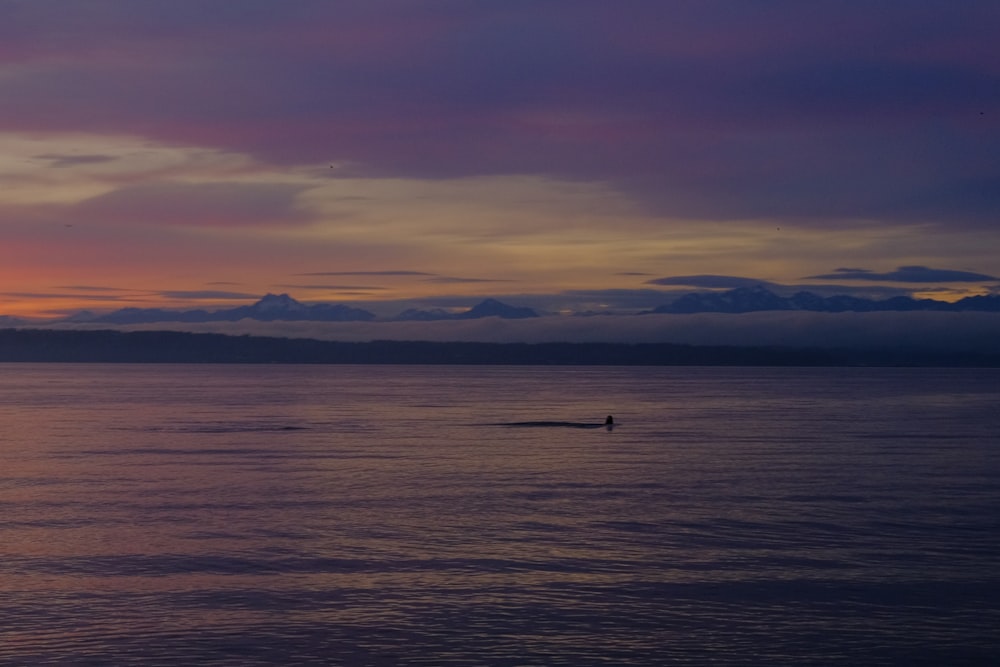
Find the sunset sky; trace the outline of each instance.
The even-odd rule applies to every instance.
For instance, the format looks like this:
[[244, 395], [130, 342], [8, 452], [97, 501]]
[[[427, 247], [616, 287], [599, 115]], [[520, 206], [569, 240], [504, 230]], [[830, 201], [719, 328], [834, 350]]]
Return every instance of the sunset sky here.
[[304, 302], [348, 303], [389, 315], [407, 307], [469, 307], [486, 296], [556, 312], [636, 310], [660, 305], [674, 293], [763, 282], [798, 289], [876, 296], [912, 294], [948, 300], [1000, 291], [1000, 8], [996, 0], [772, 1], [710, 0], [0, 0], [0, 314], [52, 318], [78, 311], [139, 307], [216, 308], [251, 303], [267, 292], [287, 293]]

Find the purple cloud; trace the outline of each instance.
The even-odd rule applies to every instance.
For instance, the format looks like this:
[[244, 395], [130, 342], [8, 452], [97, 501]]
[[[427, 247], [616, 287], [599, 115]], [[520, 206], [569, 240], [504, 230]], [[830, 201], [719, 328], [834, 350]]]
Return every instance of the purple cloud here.
[[36, 159], [49, 162], [51, 167], [56, 168], [65, 168], [83, 165], [108, 163], [117, 160], [115, 156], [93, 154], [87, 155], [72, 155], [44, 154], [35, 156]]
[[849, 280], [882, 281], [917, 283], [974, 282], [991, 281], [1000, 281], [998, 277], [973, 272], [942, 269], [934, 269], [922, 266], [902, 266], [894, 271], [878, 273], [865, 269], [858, 269], [838, 268], [834, 273], [805, 277], [810, 280]]
[[946, 6], [927, 0], [897, 0], [871, 5], [781, 0], [763, 5], [727, 0], [680, 4], [643, 0], [623, 4], [578, 0], [570, 13], [562, 3], [437, 2], [334, 3], [313, 1], [246, 0], [237, 4], [188, 0], [110, 0], [86, 6], [41, 0], [4, 5], [0, 18], [6, 73], [0, 85], [0, 124], [13, 130], [117, 132], [252, 154], [262, 160], [285, 164], [345, 163], [354, 174], [422, 178], [492, 174], [540, 174], [610, 183], [662, 214], [694, 218], [827, 220], [858, 218], [994, 227], [1000, 212], [1000, 66], [993, 27], [1000, 18], [995, 1], [977, 0]]

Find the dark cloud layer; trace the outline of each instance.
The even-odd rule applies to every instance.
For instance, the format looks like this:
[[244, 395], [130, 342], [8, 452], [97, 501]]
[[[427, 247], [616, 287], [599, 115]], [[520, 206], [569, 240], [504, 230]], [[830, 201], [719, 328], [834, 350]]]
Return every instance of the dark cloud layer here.
[[[246, 153], [280, 164], [336, 163], [342, 173], [423, 178], [485, 174], [541, 174], [609, 183], [659, 213], [698, 219], [877, 220], [993, 228], [1000, 216], [1000, 58], [995, 45], [1000, 6], [992, 0], [941, 3], [936, 0], [890, 0], [878, 3], [716, 0], [671, 4], [661, 0], [497, 2], [383, 0], [369, 3], [308, 0], [104, 0], [84, 3], [38, 0], [0, 4], [0, 60], [7, 68], [0, 85], [0, 126], [21, 131], [81, 131], [125, 133]], [[128, 208], [123, 193], [101, 205]]]
[[35, 159], [48, 162], [52, 168], [65, 168], [83, 165], [99, 164], [113, 162], [116, 158], [113, 156], [94, 154], [84, 155], [43, 154], [35, 156]]
[[919, 283], [979, 282], [988, 281], [1000, 281], [998, 277], [972, 272], [942, 269], [935, 269], [922, 266], [902, 266], [894, 271], [880, 273], [864, 269], [852, 268], [845, 268], [837, 269], [834, 273], [812, 276], [806, 279], [883, 281], [892, 282]]
[[172, 299], [195, 300], [205, 300], [214, 301], [222, 299], [253, 300], [260, 299], [259, 295], [255, 295], [241, 292], [236, 292], [213, 290], [168, 290], [159, 292], [163, 296]]
[[383, 271], [340, 271], [312, 272], [297, 274], [303, 276], [372, 276], [419, 277], [434, 276], [435, 274], [425, 272], [406, 270], [385, 270]]
[[426, 282], [445, 284], [464, 284], [487, 283], [493, 283], [516, 282], [515, 280], [505, 279], [474, 278], [470, 277], [441, 276], [438, 276], [426, 279]]
[[708, 288], [729, 289], [744, 287], [751, 287], [760, 285], [767, 286], [772, 285], [767, 281], [752, 278], [718, 275], [693, 275], [691, 276], [680, 276], [666, 277], [648, 280], [646, 284]]

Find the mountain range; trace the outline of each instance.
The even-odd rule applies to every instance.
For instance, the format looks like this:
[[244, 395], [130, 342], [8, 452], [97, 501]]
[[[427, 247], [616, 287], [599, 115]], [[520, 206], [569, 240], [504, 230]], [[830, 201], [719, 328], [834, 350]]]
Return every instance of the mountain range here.
[[[825, 297], [806, 291], [800, 291], [788, 297], [781, 296], [762, 286], [738, 288], [721, 292], [688, 293], [666, 304], [638, 314], [744, 313], [766, 311], [800, 311], [833, 313], [893, 311], [1000, 312], [1000, 295], [974, 296], [951, 302], [898, 296], [883, 300], [876, 300], [844, 295]], [[261, 321], [304, 321], [327, 322], [370, 321], [376, 320], [376, 315], [366, 310], [338, 304], [304, 304], [286, 294], [268, 294], [253, 304], [215, 311], [197, 310], [175, 310], [130, 307], [99, 315], [84, 311], [66, 318], [62, 322], [123, 325], [165, 322], [233, 322], [245, 319]], [[409, 309], [390, 319], [397, 321], [423, 321], [466, 320], [494, 317], [506, 319], [538, 318], [540, 314], [531, 308], [511, 306], [489, 297], [467, 311], [456, 313], [438, 309], [425, 310]], [[0, 326], [14, 327], [29, 324], [27, 320], [0, 315]]]
[[268, 294], [252, 305], [212, 311], [198, 310], [175, 311], [159, 309], [125, 308], [102, 315], [87, 317], [77, 316], [74, 321], [115, 324], [131, 324], [165, 322], [213, 322], [224, 321], [233, 322], [245, 319], [264, 321], [324, 321], [328, 322], [367, 321], [375, 319], [375, 315], [365, 310], [337, 304], [322, 304], [306, 305], [285, 294], [278, 295]]
[[487, 317], [498, 317], [506, 319], [521, 319], [539, 317], [538, 313], [531, 308], [510, 306], [489, 297], [469, 310], [459, 313], [453, 313], [439, 309], [427, 310], [408, 309], [394, 318], [398, 321], [424, 321], [477, 319]]
[[[63, 320], [67, 322], [109, 324], [139, 324], [163, 322], [199, 323], [204, 322], [233, 322], [245, 319], [261, 321], [307, 321], [330, 322], [371, 321], [376, 319], [376, 315], [366, 310], [337, 304], [304, 304], [286, 294], [268, 294], [252, 305], [212, 311], [200, 310], [169, 310], [153, 308], [147, 309], [130, 307], [99, 315], [87, 312], [78, 313]], [[401, 321], [467, 320], [489, 317], [512, 319], [538, 317], [538, 313], [529, 308], [510, 306], [494, 299], [486, 299], [470, 309], [457, 314], [441, 310], [407, 310], [393, 319]], [[14, 318], [0, 318], [0, 325], [15, 326], [20, 323]]]
[[914, 299], [910, 297], [898, 296], [883, 300], [876, 300], [844, 295], [825, 297], [802, 290], [789, 297], [780, 296], [762, 286], [738, 288], [722, 292], [688, 293], [672, 302], [643, 313], [675, 314], [712, 313], [743, 313], [765, 311], [805, 311], [838, 313], [842, 312], [917, 311], [947, 311], [951, 312], [972, 311], [1000, 312], [1000, 295], [978, 296], [967, 297], [955, 302], [947, 302], [929, 299]]

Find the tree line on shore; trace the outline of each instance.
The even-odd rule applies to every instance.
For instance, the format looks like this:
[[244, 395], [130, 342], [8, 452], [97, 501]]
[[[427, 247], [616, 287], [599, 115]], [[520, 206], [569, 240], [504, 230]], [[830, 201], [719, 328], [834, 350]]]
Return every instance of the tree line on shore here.
[[602, 365], [857, 366], [864, 365], [985, 366], [1000, 367], [1000, 354], [903, 348], [873, 349], [725, 346], [704, 346], [662, 343], [512, 343], [397, 341], [346, 342], [309, 339], [164, 331], [151, 331], [0, 329], [0, 362], [181, 363], [444, 364], [511, 365]]

